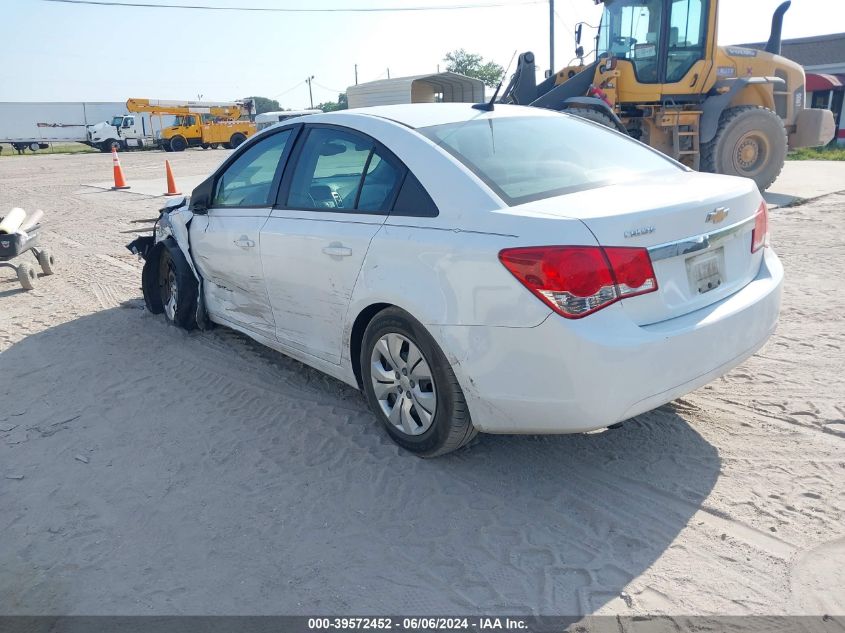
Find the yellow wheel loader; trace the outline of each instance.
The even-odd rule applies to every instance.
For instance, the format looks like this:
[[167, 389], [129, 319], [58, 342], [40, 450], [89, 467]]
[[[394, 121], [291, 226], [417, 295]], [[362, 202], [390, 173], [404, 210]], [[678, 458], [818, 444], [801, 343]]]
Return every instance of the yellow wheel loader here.
[[806, 108], [804, 71], [798, 64], [781, 56], [781, 26], [790, 1], [779, 6], [773, 15], [771, 34], [765, 50], [717, 45], [717, 19], [719, 0], [594, 0], [604, 8], [596, 39], [595, 62], [583, 64], [584, 50], [580, 45], [582, 25], [575, 30], [577, 64], [568, 66], [537, 85], [534, 55], [528, 51], [519, 56], [518, 66], [500, 101], [537, 106], [576, 114], [622, 131], [696, 170], [753, 178], [763, 191], [780, 175], [788, 149], [824, 145], [833, 138], [835, 127], [832, 111]]

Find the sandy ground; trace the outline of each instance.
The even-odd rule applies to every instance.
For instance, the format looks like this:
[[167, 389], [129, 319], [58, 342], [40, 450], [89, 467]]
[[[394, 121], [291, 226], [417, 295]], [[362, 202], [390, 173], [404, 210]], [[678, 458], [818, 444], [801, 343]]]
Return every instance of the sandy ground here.
[[[542, 437], [481, 436], [469, 450], [427, 462], [405, 453], [387, 440], [356, 391], [223, 328], [188, 335], [143, 312], [139, 288], [140, 265], [124, 248], [133, 219], [152, 217], [161, 200], [82, 188], [79, 183], [108, 179], [111, 167], [108, 155], [30, 157], [0, 161], [0, 207], [44, 208], [50, 220], [45, 237], [61, 263], [61, 271], [25, 294], [6, 270], [0, 276], [0, 614], [54, 614], [575, 613], [796, 614], [845, 613], [845, 333], [843, 280], [845, 195], [834, 195], [773, 214], [773, 240], [788, 274], [779, 332], [761, 352], [724, 378], [662, 409], [639, 416], [619, 430], [580, 436]], [[205, 173], [223, 157], [222, 151], [170, 155], [177, 178]], [[163, 177], [163, 153], [125, 154], [122, 158], [129, 179]]]

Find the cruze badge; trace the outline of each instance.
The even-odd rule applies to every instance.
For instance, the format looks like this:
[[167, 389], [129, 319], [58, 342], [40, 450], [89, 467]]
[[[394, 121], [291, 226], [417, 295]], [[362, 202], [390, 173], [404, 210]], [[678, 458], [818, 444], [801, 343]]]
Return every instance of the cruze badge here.
[[725, 207], [720, 207], [712, 211], [707, 214], [705, 221], [711, 223], [716, 224], [720, 223], [726, 219], [729, 213], [729, 208]]
[[656, 230], [654, 226], [647, 226], [627, 231], [623, 234], [625, 238], [630, 238], [648, 234], [652, 233]]

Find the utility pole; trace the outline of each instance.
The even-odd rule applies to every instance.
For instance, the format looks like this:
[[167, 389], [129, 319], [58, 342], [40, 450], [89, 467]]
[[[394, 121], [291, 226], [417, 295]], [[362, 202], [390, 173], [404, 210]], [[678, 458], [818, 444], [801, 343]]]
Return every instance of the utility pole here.
[[355, 85], [358, 85], [358, 67], [356, 63], [354, 66], [355, 81]]
[[549, 33], [550, 57], [549, 76], [552, 76], [556, 71], [554, 56], [555, 45], [554, 30], [554, 21], [555, 15], [554, 4], [554, 0], [549, 0], [549, 7], [550, 11], [549, 18]]
[[390, 71], [388, 67], [387, 70], [387, 78], [390, 79]]
[[314, 78], [314, 76], [310, 76], [306, 78], [306, 83], [308, 84], [310, 105], [311, 109], [315, 108], [314, 107], [313, 101], [312, 88], [311, 83]]

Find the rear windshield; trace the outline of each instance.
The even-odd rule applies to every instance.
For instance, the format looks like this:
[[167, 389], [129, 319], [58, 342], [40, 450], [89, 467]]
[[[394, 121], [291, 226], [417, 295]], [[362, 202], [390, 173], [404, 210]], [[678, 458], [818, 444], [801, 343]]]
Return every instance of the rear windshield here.
[[614, 183], [633, 180], [649, 173], [682, 169], [661, 154], [630, 139], [574, 117], [560, 116], [495, 117], [421, 128], [417, 130], [452, 154], [496, 192], [507, 204], [514, 205]]

